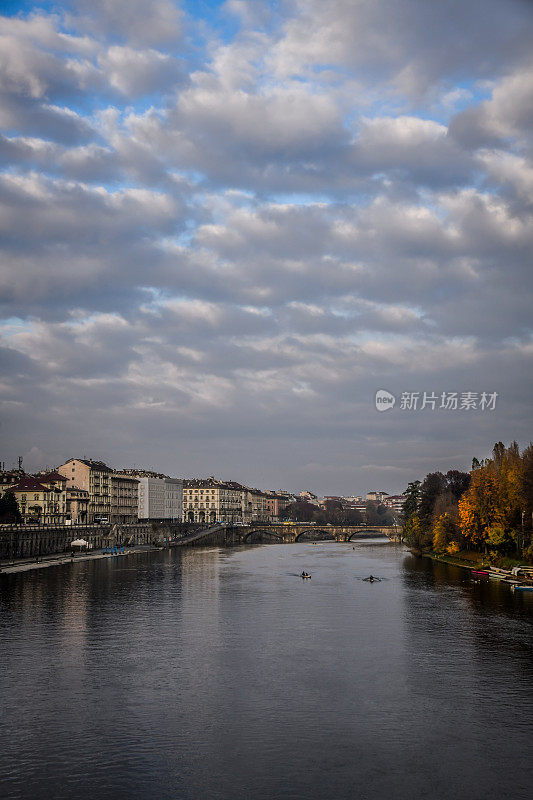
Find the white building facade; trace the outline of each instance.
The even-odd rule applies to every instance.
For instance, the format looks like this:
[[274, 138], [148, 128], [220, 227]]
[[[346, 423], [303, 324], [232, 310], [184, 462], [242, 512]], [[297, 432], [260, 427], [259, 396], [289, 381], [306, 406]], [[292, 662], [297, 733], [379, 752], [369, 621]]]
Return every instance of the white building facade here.
[[181, 520], [183, 511], [183, 479], [167, 477], [164, 479], [165, 483], [165, 519], [174, 520]]
[[145, 475], [138, 477], [139, 484], [138, 491], [138, 513], [139, 519], [152, 520], [162, 519], [173, 520], [181, 520], [183, 508], [183, 480], [164, 476], [151, 476]]

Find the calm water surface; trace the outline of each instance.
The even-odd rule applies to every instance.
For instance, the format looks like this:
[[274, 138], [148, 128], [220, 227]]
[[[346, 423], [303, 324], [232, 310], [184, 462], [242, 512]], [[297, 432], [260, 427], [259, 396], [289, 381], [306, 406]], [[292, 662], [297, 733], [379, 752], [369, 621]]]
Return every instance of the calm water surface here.
[[[0, 577], [0, 641], [1, 647], [0, 794], [3, 798], [209, 800], [316, 798], [412, 798], [527, 799], [533, 796], [532, 722], [533, 718], [532, 595], [513, 596], [507, 586], [490, 583], [473, 584], [465, 571], [413, 557], [399, 546], [368, 541], [351, 544], [260, 545], [247, 548], [171, 551], [66, 566]], [[371, 572], [385, 580], [371, 585], [360, 580]], [[303, 567], [313, 574], [309, 582], [296, 577]]]

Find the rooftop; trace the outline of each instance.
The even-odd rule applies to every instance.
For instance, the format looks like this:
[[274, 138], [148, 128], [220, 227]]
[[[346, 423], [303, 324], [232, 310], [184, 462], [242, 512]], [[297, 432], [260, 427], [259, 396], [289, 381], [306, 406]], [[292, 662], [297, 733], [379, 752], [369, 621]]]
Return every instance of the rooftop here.
[[8, 488], [8, 490], [17, 491], [37, 491], [50, 492], [50, 489], [42, 484], [35, 477], [27, 475], [23, 477], [16, 483]]

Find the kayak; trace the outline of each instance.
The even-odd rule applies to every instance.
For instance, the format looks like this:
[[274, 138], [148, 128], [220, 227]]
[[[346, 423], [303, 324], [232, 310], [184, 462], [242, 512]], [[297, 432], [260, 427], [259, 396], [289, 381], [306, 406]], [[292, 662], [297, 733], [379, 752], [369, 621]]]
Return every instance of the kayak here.
[[533, 591], [533, 585], [513, 585], [512, 587], [513, 591], [527, 591], [525, 592]]
[[472, 570], [472, 575], [483, 576], [487, 576], [488, 578], [489, 572], [485, 570]]

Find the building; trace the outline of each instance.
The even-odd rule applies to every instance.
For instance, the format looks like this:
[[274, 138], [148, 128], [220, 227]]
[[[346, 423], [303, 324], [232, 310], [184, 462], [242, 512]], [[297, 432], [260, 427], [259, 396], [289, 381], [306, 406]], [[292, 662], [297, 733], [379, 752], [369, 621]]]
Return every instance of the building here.
[[366, 501], [374, 501], [379, 503], [383, 502], [385, 498], [389, 496], [387, 492], [379, 491], [374, 491], [366, 493]]
[[207, 479], [192, 479], [183, 481], [183, 521], [201, 523], [214, 523], [218, 521], [230, 523], [242, 522], [243, 516], [243, 487], [238, 483], [220, 481], [212, 477]]
[[149, 520], [150, 519], [160, 519], [164, 518], [165, 508], [165, 486], [164, 479], [159, 477], [145, 476], [138, 476], [138, 513], [139, 519]]
[[307, 490], [302, 490], [299, 494], [300, 501], [301, 500], [318, 506], [319, 504], [317, 495]]
[[208, 479], [199, 479], [187, 480], [183, 481], [183, 521], [201, 523], [207, 522], [212, 523], [218, 521], [233, 524], [249, 524], [254, 521], [268, 522], [277, 520], [279, 511], [279, 500], [275, 493], [248, 487], [234, 481], [220, 481], [212, 477]]
[[399, 495], [390, 495], [386, 497], [383, 501], [383, 505], [392, 510], [397, 518], [402, 512], [404, 503], [406, 498], [403, 494]]
[[257, 521], [267, 522], [274, 521], [274, 517], [271, 513], [271, 508], [272, 502], [269, 494], [260, 490], [246, 487], [241, 487], [242, 495], [242, 521], [246, 524]]
[[3, 468], [0, 472], [0, 492], [5, 491], [6, 488], [15, 484], [22, 478], [26, 476], [26, 473], [21, 469], [3, 470]]
[[111, 492], [111, 505], [109, 519], [109, 523], [126, 524], [130, 524], [138, 521], [138, 479], [132, 476], [126, 475], [116, 472], [112, 472], [110, 476]]
[[111, 475], [113, 470], [103, 462], [86, 459], [70, 459], [56, 469], [67, 478], [67, 488], [75, 487], [87, 491], [89, 496], [89, 501], [87, 515], [87, 522], [91, 523], [104, 519], [110, 521], [111, 513]]
[[4, 475], [6, 479], [0, 482], [0, 495], [9, 490], [13, 493], [17, 502], [24, 523], [43, 524], [64, 524], [66, 517], [66, 479], [56, 472], [50, 472], [33, 475], [26, 474], [17, 470]]
[[87, 523], [89, 501], [89, 492], [74, 486], [71, 486], [66, 488], [66, 520], [76, 524]]
[[67, 478], [67, 489], [78, 488], [88, 492], [89, 498], [87, 513], [87, 522], [91, 523], [106, 519], [110, 523], [132, 523], [137, 521], [138, 492], [137, 487], [138, 482], [135, 477], [116, 472], [103, 462], [89, 459], [70, 459], [57, 469], [59, 473]]
[[138, 501], [137, 511], [139, 519], [148, 520], [181, 520], [183, 509], [183, 480], [167, 476], [163, 474], [145, 470], [125, 469], [120, 473], [135, 477], [138, 481]]
[[181, 520], [183, 509], [183, 480], [166, 476], [165, 479], [165, 506], [164, 519], [173, 520]]
[[277, 516], [282, 518], [284, 509], [289, 505], [296, 502], [296, 496], [287, 490], [281, 489], [271, 491], [267, 494], [276, 498], [277, 502]]
[[67, 513], [67, 494], [66, 496], [67, 481], [65, 477], [54, 470], [49, 472], [40, 473], [34, 476], [40, 483], [48, 488], [53, 493], [50, 498], [50, 506], [51, 522], [62, 524], [65, 522]]
[[20, 480], [10, 486], [3, 487], [3, 492], [9, 491], [13, 493], [18, 504], [23, 523], [28, 524], [50, 524], [56, 512], [56, 496], [54, 490], [42, 484], [34, 477], [30, 475], [24, 475]]
[[271, 521], [277, 521], [279, 517], [279, 498], [274, 494], [270, 493], [266, 493], [266, 501], [268, 508], [269, 517]]

